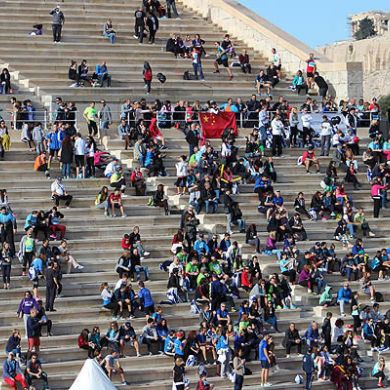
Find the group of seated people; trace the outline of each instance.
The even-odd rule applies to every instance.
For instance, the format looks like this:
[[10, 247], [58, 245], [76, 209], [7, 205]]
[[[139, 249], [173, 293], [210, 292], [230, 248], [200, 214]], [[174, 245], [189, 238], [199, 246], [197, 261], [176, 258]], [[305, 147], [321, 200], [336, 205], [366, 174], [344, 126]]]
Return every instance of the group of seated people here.
[[111, 86], [111, 75], [109, 74], [107, 65], [106, 61], [96, 65], [94, 72], [92, 74], [89, 72], [89, 68], [87, 60], [83, 59], [79, 66], [75, 60], [71, 60], [68, 72], [68, 78], [73, 82], [72, 87], [83, 87], [87, 86], [94, 87], [103, 87], [106, 82], [108, 88]]

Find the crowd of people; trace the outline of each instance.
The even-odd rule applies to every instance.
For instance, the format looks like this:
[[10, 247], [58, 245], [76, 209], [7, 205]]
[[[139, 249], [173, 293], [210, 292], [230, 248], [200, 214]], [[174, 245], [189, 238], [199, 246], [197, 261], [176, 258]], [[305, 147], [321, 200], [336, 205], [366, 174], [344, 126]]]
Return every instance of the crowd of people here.
[[[333, 382], [338, 389], [359, 390], [364, 350], [358, 343], [360, 337], [379, 356], [370, 373], [380, 387], [386, 387], [386, 362], [382, 354], [390, 349], [390, 311], [380, 312], [384, 297], [376, 280], [387, 280], [390, 276], [390, 250], [383, 246], [373, 254], [365, 249], [364, 241], [377, 235], [370, 227], [356, 191], [369, 183], [375, 219], [386, 206], [389, 173], [390, 139], [385, 139], [379, 126], [380, 110], [375, 98], [369, 103], [352, 99], [338, 103], [328, 95], [328, 84], [318, 71], [313, 53], [306, 62], [306, 73], [299, 69], [292, 82], [291, 90], [308, 93], [316, 84], [322, 102], [308, 97], [300, 107], [294, 107], [283, 97], [273, 101], [272, 91], [281, 78], [282, 58], [273, 48], [271, 64], [255, 76], [255, 92], [247, 102], [229, 99], [224, 104], [181, 101], [174, 103], [125, 100], [121, 107], [117, 132], [126, 149], [132, 148], [135, 168], [129, 170], [107, 151], [113, 114], [106, 102], [101, 99], [99, 111], [94, 101], [82, 112], [90, 136], [83, 137], [77, 123], [77, 106], [58, 97], [48, 130], [38, 121], [31, 101], [19, 102], [12, 99], [11, 126], [21, 131], [21, 138], [36, 155], [34, 168], [51, 180], [54, 160], [59, 160], [61, 173], [51, 184], [51, 210], [32, 210], [25, 218], [24, 229], [17, 252], [15, 242], [18, 231], [17, 221], [6, 190], [0, 190], [0, 258], [4, 289], [12, 289], [11, 276], [13, 262], [20, 260], [23, 276], [31, 281], [31, 291], [26, 291], [16, 311], [25, 329], [28, 350], [22, 351], [20, 330], [14, 329], [7, 342], [2, 380], [15, 389], [18, 383], [24, 388], [34, 389], [33, 381], [42, 380], [45, 389], [49, 389], [48, 380], [40, 359], [40, 339], [45, 326], [49, 337], [53, 334], [53, 325], [48, 313], [57, 311], [54, 300], [62, 294], [62, 272], [80, 271], [84, 268], [75, 258], [66, 239], [66, 212], [61, 209], [72, 207], [73, 196], [67, 191], [63, 180], [92, 178], [100, 174], [108, 180], [96, 196], [94, 206], [104, 211], [104, 216], [126, 216], [125, 201], [129, 187], [134, 187], [136, 196], [147, 195], [146, 177], [167, 177], [165, 129], [176, 127], [188, 143], [188, 152], [176, 157], [173, 187], [177, 196], [188, 202], [181, 213], [179, 226], [170, 243], [170, 254], [159, 266], [166, 280], [166, 298], [158, 302], [149, 282], [152, 275], [146, 259], [149, 255], [138, 225], [122, 236], [121, 245], [122, 253], [114, 267], [119, 279], [113, 286], [103, 280], [100, 287], [102, 306], [113, 318], [104, 334], [98, 326], [81, 331], [76, 343], [88, 357], [97, 361], [110, 379], [118, 375], [123, 385], [129, 385], [119, 359], [136, 356], [161, 354], [172, 360], [173, 389], [182, 390], [191, 387], [185, 371], [194, 366], [198, 368], [197, 390], [210, 390], [215, 387], [207, 377], [211, 365], [216, 365], [217, 375], [231, 379], [235, 390], [240, 390], [257, 360], [261, 368], [260, 387], [271, 387], [272, 371], [280, 359], [290, 359], [295, 348], [305, 374], [305, 389], [310, 390], [313, 380]], [[315, 169], [320, 187], [306, 204], [307, 191], [294, 194], [292, 210], [285, 199], [290, 195], [276, 188], [279, 171], [274, 159], [297, 147], [304, 149], [296, 164], [309, 174]], [[136, 12], [134, 37], [142, 44], [146, 36], [153, 45], [161, 18], [179, 17], [174, 0], [167, 0], [166, 7], [157, 0], [145, 0]], [[198, 120], [201, 112], [234, 112], [240, 126], [252, 129], [241, 151], [234, 129], [225, 128], [218, 148], [204, 138]], [[204, 80], [202, 58], [208, 57], [200, 34], [183, 38], [173, 33], [165, 48], [177, 57], [191, 58], [195, 79]], [[219, 74], [221, 65], [233, 80], [232, 67], [240, 67], [243, 73], [252, 73], [249, 55], [245, 52], [238, 54], [227, 33], [221, 41], [215, 42], [214, 72]], [[106, 62], [99, 63], [91, 75], [86, 60], [70, 62], [69, 75], [74, 87], [112, 85]], [[286, 326], [283, 312], [299, 310], [300, 295], [307, 297], [309, 305], [323, 307], [323, 323], [314, 320], [303, 326], [290, 321]], [[249, 186], [258, 199], [257, 210], [267, 225], [263, 233], [256, 224], [244, 217], [237, 196]], [[322, 222], [334, 220], [335, 233], [307, 249], [303, 244], [308, 239], [307, 220]], [[223, 211], [226, 217], [226, 231], [223, 235], [205, 233], [200, 226], [200, 214], [215, 214]], [[189, 329], [164, 309], [184, 302], [199, 319]], [[168, 216], [172, 208], [166, 187], [160, 183], [150, 194], [148, 206], [161, 208]], [[54, 42], [60, 42], [65, 17], [59, 6], [51, 11]], [[358, 130], [363, 124], [369, 126], [370, 142], [358, 164], [362, 148]], [[1, 158], [8, 150], [10, 136], [3, 120], [0, 124]], [[149, 63], [145, 62], [142, 74], [147, 95], [151, 92], [153, 74]], [[118, 36], [111, 19], [103, 25], [103, 35], [114, 45]], [[3, 69], [0, 84], [3, 94], [11, 91], [9, 72]], [[343, 286], [331, 282], [330, 275], [338, 273], [344, 278]], [[324, 168], [317, 149], [322, 157], [331, 156], [331, 161]], [[134, 326], [134, 319], [144, 319], [141, 331]], [[46, 300], [41, 300], [40, 283], [45, 285]], [[266, 255], [276, 270], [270, 273]], [[321, 115], [320, 125], [315, 124], [314, 115]], [[339, 311], [336, 321], [332, 320], [337, 306]], [[342, 248], [330, 239], [341, 242]], [[304, 380], [297, 374], [296, 382]]]

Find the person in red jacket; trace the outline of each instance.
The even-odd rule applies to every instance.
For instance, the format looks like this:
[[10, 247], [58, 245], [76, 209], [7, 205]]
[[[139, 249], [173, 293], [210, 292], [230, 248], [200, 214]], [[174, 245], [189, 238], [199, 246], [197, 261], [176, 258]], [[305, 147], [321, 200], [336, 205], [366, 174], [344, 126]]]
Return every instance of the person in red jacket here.
[[209, 383], [207, 379], [207, 374], [204, 370], [200, 375], [200, 379], [198, 381], [196, 390], [210, 390], [214, 389], [214, 385]]
[[121, 242], [121, 246], [123, 250], [129, 250], [131, 249], [131, 245], [129, 236], [128, 234], [124, 234], [124, 235]]
[[152, 138], [155, 143], [158, 143], [155, 141], [160, 141], [162, 145], [161, 148], [164, 149], [166, 148], [165, 144], [165, 140], [163, 136], [163, 135], [158, 127], [157, 123], [157, 119], [154, 113], [151, 119], [150, 124], [148, 129], [150, 137]]
[[150, 64], [146, 61], [144, 63], [143, 73], [143, 77], [145, 85], [146, 91], [147, 89], [147, 94], [150, 94], [151, 90], [151, 84], [153, 76], [152, 71]]
[[248, 266], [244, 266], [244, 268], [241, 274], [241, 286], [244, 290], [249, 291], [252, 289], [253, 285], [253, 278], [252, 274], [251, 274]]
[[314, 150], [312, 146], [310, 146], [307, 151], [303, 152], [302, 159], [302, 163], [305, 167], [307, 173], [311, 173], [308, 171], [313, 164], [316, 168], [318, 174], [320, 171], [320, 165], [318, 160], [315, 155]]

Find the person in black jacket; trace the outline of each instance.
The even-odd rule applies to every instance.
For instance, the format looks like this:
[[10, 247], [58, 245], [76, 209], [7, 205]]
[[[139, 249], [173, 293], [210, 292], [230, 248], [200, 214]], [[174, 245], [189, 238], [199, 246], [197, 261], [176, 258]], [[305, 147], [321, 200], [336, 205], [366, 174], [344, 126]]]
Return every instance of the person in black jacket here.
[[11, 91], [11, 77], [9, 72], [7, 68], [4, 68], [1, 73], [0, 76], [0, 83], [2, 87], [2, 93], [5, 94], [9, 94]]
[[165, 212], [165, 215], [169, 215], [169, 209], [167, 197], [165, 195], [164, 190], [164, 186], [161, 184], [160, 183], [157, 187], [157, 189], [153, 196], [153, 202], [154, 206], [159, 207], [163, 207]]
[[34, 309], [31, 309], [30, 315], [27, 320], [27, 326], [28, 348], [28, 354], [27, 358], [29, 358], [29, 356], [33, 351], [33, 349], [35, 353], [39, 354], [41, 328], [41, 325], [39, 319], [37, 315], [37, 311], [34, 307]]
[[157, 17], [153, 14], [148, 12], [147, 15], [146, 23], [149, 33], [149, 38], [148, 42], [151, 44], [154, 44], [155, 40], [155, 36], [159, 28], [159, 22]]
[[57, 292], [58, 286], [59, 288], [58, 282], [56, 278], [56, 270], [54, 270], [52, 262], [49, 262], [46, 269], [45, 273], [46, 287], [46, 310], [51, 312], [56, 311], [54, 308], [54, 303]]
[[185, 381], [185, 364], [182, 358], [176, 358], [175, 363], [175, 365], [173, 369], [173, 388], [176, 388], [176, 390], [184, 390], [185, 388], [184, 379]]
[[328, 312], [326, 315], [326, 317], [323, 322], [321, 329], [322, 331], [322, 336], [324, 340], [324, 343], [328, 348], [329, 351], [331, 347], [331, 342], [332, 326], [331, 324], [332, 312]]
[[285, 335], [286, 359], [290, 357], [291, 349], [294, 346], [298, 347], [297, 348], [298, 356], [300, 356], [302, 351], [302, 341], [300, 337], [299, 332], [296, 328], [294, 323], [290, 323], [289, 328], [286, 330]]
[[318, 72], [315, 72], [314, 75], [314, 81], [319, 89], [319, 94], [322, 99], [323, 105], [325, 101], [328, 89], [328, 85], [325, 80], [322, 76], [320, 76]]
[[185, 133], [185, 138], [187, 142], [189, 145], [189, 156], [190, 156], [195, 153], [194, 152], [195, 147], [198, 147], [199, 143], [199, 139], [200, 137], [198, 127], [199, 129], [199, 125], [195, 123], [192, 123], [190, 127]]
[[135, 29], [134, 38], [139, 39], [139, 43], [143, 43], [144, 34], [145, 26], [145, 19], [146, 15], [142, 9], [137, 9], [134, 14], [135, 18]]

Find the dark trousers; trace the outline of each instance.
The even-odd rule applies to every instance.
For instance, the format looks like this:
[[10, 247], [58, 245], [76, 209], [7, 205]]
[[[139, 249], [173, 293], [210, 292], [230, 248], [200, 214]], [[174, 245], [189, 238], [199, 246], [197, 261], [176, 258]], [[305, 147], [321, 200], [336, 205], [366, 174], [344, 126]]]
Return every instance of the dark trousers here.
[[30, 268], [33, 258], [34, 253], [32, 252], [25, 252], [23, 256], [23, 272], [26, 272], [27, 268]]
[[143, 43], [144, 34], [144, 30], [145, 26], [142, 24], [136, 24], [135, 27], [135, 34], [138, 38], [140, 43]]
[[290, 140], [290, 146], [295, 146], [297, 142], [298, 129], [297, 126], [290, 126], [290, 137], [289, 142]]
[[313, 374], [312, 372], [310, 373], [306, 373], [306, 379], [305, 386], [305, 390], [311, 390], [312, 388], [312, 380]]
[[58, 207], [61, 199], [65, 201], [65, 206], [69, 206], [71, 202], [73, 197], [70, 195], [64, 195], [58, 196], [60, 195], [54, 195], [54, 201], [56, 206]]
[[291, 348], [295, 346], [297, 347], [297, 351], [300, 355], [302, 351], [302, 343], [298, 343], [287, 341], [286, 344], [286, 354], [288, 354], [288, 356], [291, 352]]
[[275, 155], [280, 156], [282, 153], [282, 136], [280, 135], [273, 135], [272, 142], [272, 155], [275, 156]]
[[244, 376], [240, 375], [237, 375], [236, 373], [234, 385], [234, 390], [241, 390], [244, 382]]
[[144, 79], [144, 82], [146, 87], [147, 93], [150, 93], [151, 91], [151, 80], [148, 80]]
[[11, 264], [2, 264], [2, 271], [3, 283], [5, 284], [9, 284], [10, 282], [11, 268]]
[[373, 198], [374, 203], [373, 216], [375, 218], [379, 218], [379, 213], [381, 206], [381, 198], [379, 197], [375, 197], [377, 198]]
[[155, 41], [155, 37], [157, 30], [150, 30], [149, 33], [149, 41], [150, 43], [154, 43]]
[[53, 24], [52, 26], [53, 36], [53, 41], [56, 42], [60, 42], [61, 40], [62, 25], [57, 24]]
[[89, 121], [88, 126], [87, 124], [88, 128], [88, 132], [90, 136], [91, 135], [96, 136], [98, 132], [97, 123], [94, 121]]
[[46, 311], [52, 311], [54, 308], [54, 303], [57, 291], [57, 289], [56, 285], [52, 285], [54, 286], [46, 286], [46, 303], [45, 307]]
[[[48, 387], [48, 378], [46, 373], [44, 372], [42, 372], [40, 378], [38, 379], [42, 379], [44, 382], [44, 388], [47, 389]], [[38, 378], [31, 376], [30, 375], [26, 373], [26, 380], [28, 385], [31, 386], [33, 380], [37, 380]]]
[[104, 308], [109, 309], [112, 311], [112, 315], [115, 316], [117, 316], [119, 311], [119, 306], [117, 302], [111, 302], [106, 305], [104, 305]]

